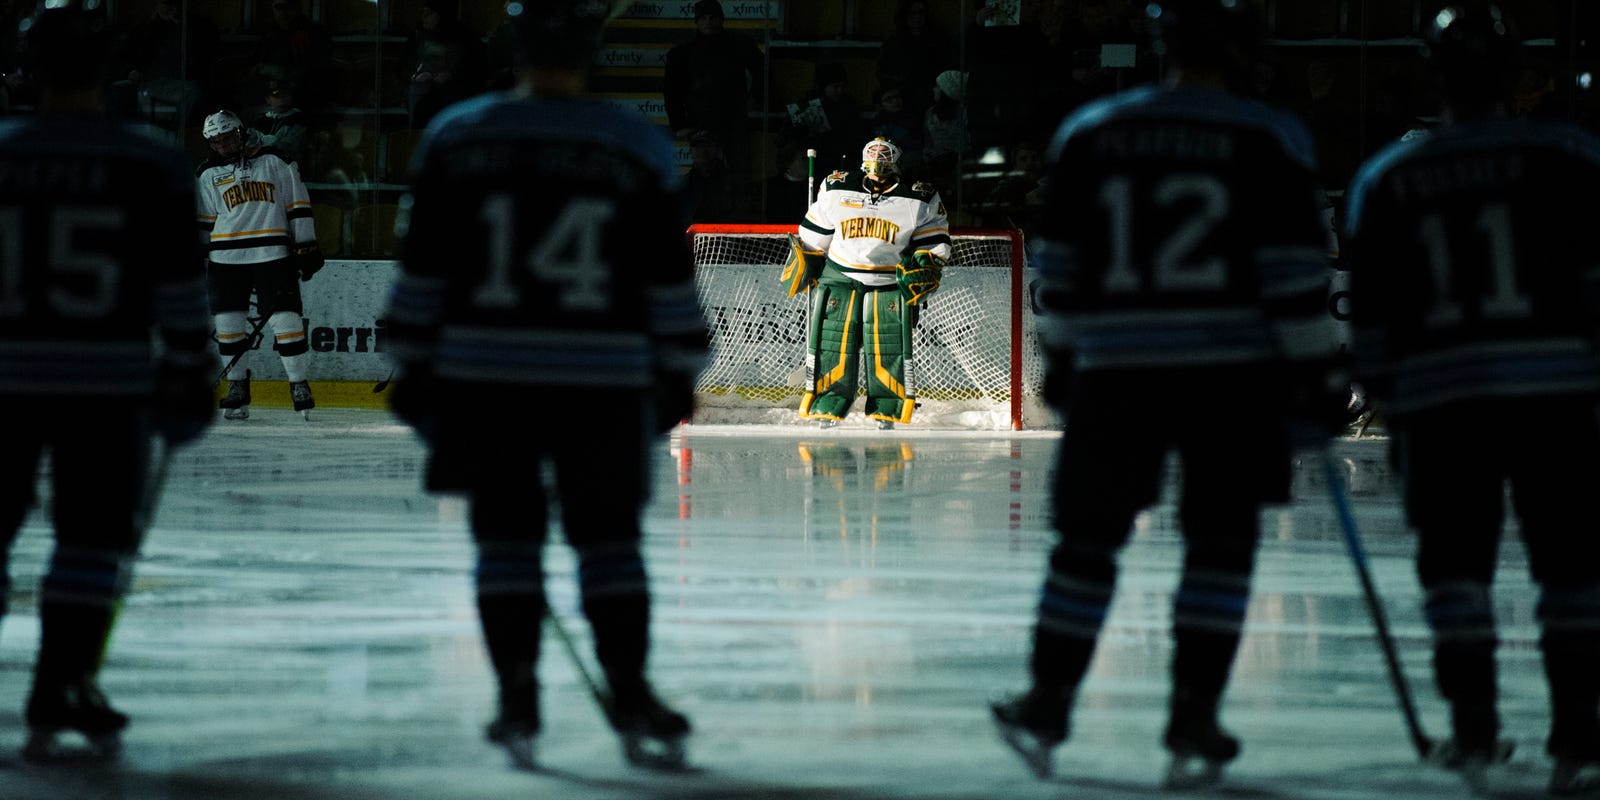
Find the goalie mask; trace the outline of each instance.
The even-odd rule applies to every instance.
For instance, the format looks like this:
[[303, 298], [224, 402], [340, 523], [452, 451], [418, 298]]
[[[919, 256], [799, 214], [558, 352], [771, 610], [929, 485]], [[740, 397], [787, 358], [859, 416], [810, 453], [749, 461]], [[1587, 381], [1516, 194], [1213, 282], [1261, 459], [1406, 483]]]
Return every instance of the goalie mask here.
[[890, 180], [899, 174], [899, 163], [901, 156], [901, 149], [887, 138], [877, 137], [865, 146], [862, 153], [862, 169], [864, 173], [883, 181]]

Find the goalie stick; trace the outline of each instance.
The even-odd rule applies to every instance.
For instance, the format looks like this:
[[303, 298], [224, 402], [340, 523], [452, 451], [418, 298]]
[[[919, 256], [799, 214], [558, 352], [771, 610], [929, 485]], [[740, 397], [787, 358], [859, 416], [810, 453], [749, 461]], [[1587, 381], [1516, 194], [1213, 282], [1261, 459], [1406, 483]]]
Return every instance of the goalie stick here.
[[1361, 585], [1366, 606], [1375, 626], [1377, 639], [1385, 659], [1389, 677], [1398, 700], [1410, 740], [1420, 759], [1426, 763], [1440, 756], [1437, 742], [1426, 734], [1421, 725], [1413, 694], [1403, 672], [1381, 600], [1377, 593], [1355, 522], [1349, 498], [1330, 449], [1325, 446], [1319, 452], [1329, 494], [1337, 513], [1342, 534]]
[[816, 183], [814, 169], [817, 151], [813, 148], [807, 150], [807, 165], [808, 173], [806, 185], [806, 204], [808, 211], [811, 204], [815, 202]]

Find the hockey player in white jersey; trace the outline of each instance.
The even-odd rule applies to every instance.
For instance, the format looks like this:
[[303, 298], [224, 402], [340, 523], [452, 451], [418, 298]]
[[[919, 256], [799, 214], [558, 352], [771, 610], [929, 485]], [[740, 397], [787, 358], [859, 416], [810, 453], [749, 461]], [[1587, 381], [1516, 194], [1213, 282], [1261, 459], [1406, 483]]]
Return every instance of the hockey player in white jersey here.
[[205, 118], [202, 132], [214, 154], [198, 169], [199, 223], [207, 239], [209, 290], [219, 354], [227, 364], [228, 393], [218, 402], [227, 419], [247, 419], [251, 400], [250, 373], [244, 358], [255, 343], [247, 318], [251, 293], [256, 293], [258, 311], [272, 327], [275, 349], [283, 362], [294, 410], [307, 417], [315, 405], [307, 377], [308, 344], [304, 327], [300, 281], [308, 281], [325, 263], [315, 238], [310, 198], [294, 164], [285, 154], [251, 140], [237, 114], [223, 109]]
[[811, 294], [801, 418], [820, 420], [823, 427], [832, 427], [845, 417], [856, 397], [860, 357], [868, 358], [865, 413], [883, 430], [910, 421], [915, 407], [916, 386], [911, 335], [922, 303], [937, 288], [952, 251], [946, 210], [936, 189], [925, 182], [903, 185], [899, 169], [900, 147], [880, 136], [864, 146], [861, 170], [838, 170], [827, 177], [799, 227], [799, 245], [804, 251], [784, 273], [792, 294], [815, 287]]

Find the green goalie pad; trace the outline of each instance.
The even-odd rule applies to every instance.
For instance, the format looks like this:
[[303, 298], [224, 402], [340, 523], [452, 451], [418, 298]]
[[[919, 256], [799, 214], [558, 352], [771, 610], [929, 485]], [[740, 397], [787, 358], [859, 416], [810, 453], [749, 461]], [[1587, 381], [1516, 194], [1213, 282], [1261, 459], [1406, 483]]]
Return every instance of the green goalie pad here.
[[898, 286], [908, 305], [919, 305], [924, 297], [938, 289], [942, 278], [943, 261], [927, 250], [920, 250], [905, 257], [897, 267], [896, 273]]
[[806, 249], [795, 234], [788, 234], [790, 253], [783, 266], [780, 280], [785, 286], [788, 297], [792, 297], [801, 292], [807, 291], [815, 285], [823, 269], [825, 262], [824, 252]]

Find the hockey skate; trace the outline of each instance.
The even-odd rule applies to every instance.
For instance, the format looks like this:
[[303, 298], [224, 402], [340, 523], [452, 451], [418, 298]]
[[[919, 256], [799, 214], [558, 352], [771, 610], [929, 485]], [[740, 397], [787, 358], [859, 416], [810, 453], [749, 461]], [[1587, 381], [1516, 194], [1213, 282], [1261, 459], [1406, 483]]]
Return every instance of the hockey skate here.
[[1021, 695], [1001, 697], [989, 703], [993, 718], [1002, 739], [1022, 760], [1032, 773], [1041, 780], [1049, 780], [1053, 775], [1053, 750], [1067, 738], [1067, 699], [1063, 697], [1048, 698], [1033, 690]]
[[1508, 740], [1501, 740], [1488, 747], [1463, 747], [1454, 740], [1448, 739], [1435, 743], [1427, 752], [1426, 762], [1458, 774], [1472, 792], [1481, 794], [1489, 791], [1490, 767], [1508, 762], [1514, 751], [1514, 743]]
[[1564, 797], [1600, 797], [1600, 752], [1584, 755], [1565, 755], [1557, 756], [1552, 770], [1548, 787], [1548, 793], [1553, 796]]
[[537, 770], [535, 743], [539, 727], [536, 721], [511, 718], [503, 714], [486, 728], [486, 739], [504, 749], [513, 767], [522, 770]]
[[625, 759], [636, 766], [660, 770], [679, 770], [685, 767], [685, 741], [690, 731], [690, 723], [685, 716], [664, 705], [647, 687], [626, 693], [627, 700], [613, 699], [609, 705], [608, 714], [610, 722], [620, 737]]
[[876, 426], [878, 430], [893, 430], [895, 427], [895, 423], [890, 420], [876, 420]]
[[[31, 763], [42, 764], [113, 761], [121, 754], [121, 731], [128, 725], [128, 717], [112, 708], [103, 694], [91, 681], [85, 680], [79, 683], [43, 691], [36, 690], [29, 700], [25, 714], [30, 736], [22, 752], [23, 758]], [[86, 742], [86, 746], [70, 747], [63, 740], [63, 734], [75, 733]]]
[[219, 401], [218, 405], [223, 411], [223, 418], [233, 420], [244, 420], [249, 418], [249, 405], [251, 401], [250, 371], [246, 369], [245, 378], [241, 380], [230, 380], [227, 394]]
[[1515, 747], [1511, 741], [1498, 738], [1499, 722], [1497, 713], [1491, 701], [1454, 703], [1451, 709], [1453, 738], [1438, 741], [1428, 748], [1425, 758], [1426, 762], [1457, 773], [1472, 791], [1479, 794], [1488, 792], [1491, 768], [1509, 761]]
[[289, 382], [289, 388], [294, 410], [300, 413], [305, 420], [310, 420], [310, 412], [316, 405], [307, 381]]
[[841, 421], [834, 419], [821, 419], [818, 423], [818, 427], [823, 430], [837, 428]]
[[1224, 731], [1212, 720], [1202, 718], [1189, 720], [1177, 720], [1170, 724], [1164, 736], [1164, 743], [1172, 756], [1164, 781], [1164, 787], [1174, 790], [1189, 790], [1213, 786], [1220, 782], [1225, 765], [1240, 754], [1239, 740]]

